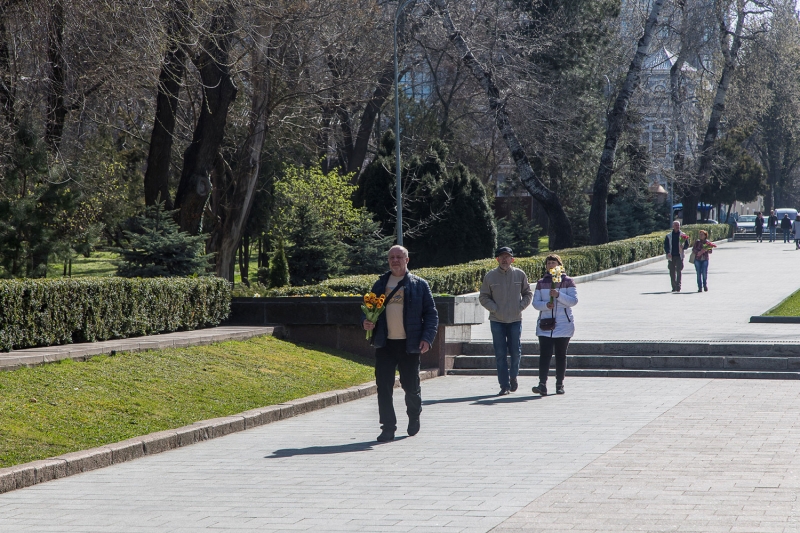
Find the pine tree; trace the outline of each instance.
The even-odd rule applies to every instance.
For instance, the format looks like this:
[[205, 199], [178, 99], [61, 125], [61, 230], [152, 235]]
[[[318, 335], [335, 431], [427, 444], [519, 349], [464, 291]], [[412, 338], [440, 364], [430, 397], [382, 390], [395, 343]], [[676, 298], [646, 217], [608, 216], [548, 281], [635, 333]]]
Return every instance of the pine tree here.
[[295, 207], [295, 225], [290, 231], [288, 237], [292, 244], [287, 251], [291, 285], [298, 286], [318, 283], [341, 272], [344, 258], [344, 250], [337, 238], [336, 232], [323, 223], [317, 210], [309, 204], [302, 204]]
[[285, 286], [289, 284], [290, 271], [284, 248], [283, 240], [279, 238], [276, 249], [271, 258], [269, 264], [269, 269], [267, 279], [267, 286], [270, 288], [276, 288]]
[[506, 218], [497, 220], [497, 242], [498, 246], [507, 246], [511, 247], [517, 257], [527, 257], [532, 256], [538, 253], [538, 243], [541, 232], [541, 228], [527, 218], [524, 208], [519, 205], [512, 210]]
[[380, 229], [382, 224], [373, 220], [370, 214], [365, 210], [362, 217], [356, 222], [351, 230], [351, 236], [347, 241], [347, 273], [352, 274], [377, 274], [386, 270], [386, 255], [393, 242], [394, 236], [382, 236]]
[[123, 258], [117, 264], [119, 277], [175, 277], [206, 274], [209, 265], [210, 255], [205, 254], [205, 235], [193, 236], [180, 230], [173, 218], [173, 211], [164, 211], [164, 202], [152, 206], [148, 206], [143, 214], [133, 219], [133, 230], [124, 232], [126, 240], [125, 246], [117, 250]]

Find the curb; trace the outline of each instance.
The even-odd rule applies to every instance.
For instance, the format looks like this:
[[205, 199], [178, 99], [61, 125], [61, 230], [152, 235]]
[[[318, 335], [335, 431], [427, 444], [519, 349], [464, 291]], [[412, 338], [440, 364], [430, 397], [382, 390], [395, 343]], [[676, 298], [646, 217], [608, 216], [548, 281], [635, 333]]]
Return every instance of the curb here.
[[[160, 453], [264, 425], [281, 420], [377, 394], [377, 386], [372, 382], [343, 389], [321, 393], [284, 403], [250, 410], [230, 416], [200, 421], [180, 428], [161, 431], [90, 449], [68, 453], [55, 457], [0, 469], [0, 494], [46, 482]], [[420, 380], [426, 380], [439, 377], [438, 369], [420, 371]], [[395, 378], [395, 388], [399, 387], [399, 379]]]
[[761, 323], [784, 324], [796, 324], [800, 323], [800, 317], [794, 316], [751, 316], [749, 322], [752, 323]]
[[10, 371], [25, 367], [32, 367], [67, 359], [82, 362], [98, 355], [112, 355], [118, 353], [205, 345], [234, 340], [240, 341], [263, 335], [273, 335], [274, 327], [250, 327], [220, 326], [218, 327], [187, 331], [158, 334], [147, 336], [84, 343], [20, 349], [7, 352], [0, 352], [0, 371]]

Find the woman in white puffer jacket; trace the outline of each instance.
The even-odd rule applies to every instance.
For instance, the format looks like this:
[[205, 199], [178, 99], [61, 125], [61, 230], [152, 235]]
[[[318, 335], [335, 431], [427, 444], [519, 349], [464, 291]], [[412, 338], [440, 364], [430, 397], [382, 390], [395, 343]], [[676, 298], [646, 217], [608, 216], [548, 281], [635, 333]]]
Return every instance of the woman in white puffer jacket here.
[[[540, 312], [537, 322], [537, 333], [540, 347], [539, 370], [539, 386], [533, 387], [532, 391], [546, 397], [547, 393], [546, 385], [550, 363], [553, 353], [556, 357], [556, 394], [564, 394], [564, 380], [566, 369], [566, 355], [569, 342], [575, 331], [573, 314], [571, 308], [578, 303], [577, 290], [574, 279], [562, 274], [560, 283], [554, 284], [550, 270], [563, 265], [561, 258], [555, 254], [549, 254], [546, 259], [545, 264], [547, 273], [537, 282], [533, 300], [533, 307]], [[555, 326], [547, 326], [548, 319], [555, 319]]]

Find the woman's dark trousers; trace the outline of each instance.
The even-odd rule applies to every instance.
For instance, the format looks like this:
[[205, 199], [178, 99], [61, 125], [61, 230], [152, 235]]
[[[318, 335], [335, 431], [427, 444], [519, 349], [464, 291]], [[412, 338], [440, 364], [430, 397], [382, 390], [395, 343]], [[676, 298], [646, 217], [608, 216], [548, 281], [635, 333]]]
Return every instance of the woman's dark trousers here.
[[540, 353], [539, 362], [539, 382], [546, 384], [551, 360], [554, 351], [556, 360], [556, 384], [563, 384], [567, 365], [567, 350], [570, 339], [569, 337], [559, 337], [555, 338], [539, 336]]
[[406, 339], [396, 340], [388, 339], [385, 347], [376, 349], [376, 356], [375, 371], [381, 428], [385, 430], [396, 431], [397, 422], [392, 398], [395, 380], [395, 370], [399, 369], [401, 387], [405, 393], [405, 401], [409, 420], [418, 419], [422, 409], [421, 391], [419, 374], [420, 368], [420, 354], [406, 353]]

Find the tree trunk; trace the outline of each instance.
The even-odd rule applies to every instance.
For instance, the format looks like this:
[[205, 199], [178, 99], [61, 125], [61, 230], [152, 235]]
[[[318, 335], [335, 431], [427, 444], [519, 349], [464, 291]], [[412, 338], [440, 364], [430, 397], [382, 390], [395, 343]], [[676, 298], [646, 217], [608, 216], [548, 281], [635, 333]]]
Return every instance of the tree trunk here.
[[731, 35], [727, 28], [727, 12], [718, 8], [718, 18], [721, 34], [721, 47], [724, 59], [723, 70], [717, 88], [707, 129], [699, 156], [698, 168], [695, 182], [691, 187], [684, 200], [684, 223], [696, 223], [697, 219], [695, 209], [685, 210], [686, 204], [689, 198], [700, 198], [700, 192], [708, 179], [712, 169], [712, 159], [714, 145], [719, 132], [719, 127], [725, 108], [725, 98], [736, 68], [738, 54], [742, 41], [741, 36], [744, 29], [746, 0], [736, 0], [737, 10], [737, 18], [732, 41], [729, 45]]
[[[361, 115], [357, 130], [354, 131], [350, 124], [350, 114], [343, 109], [342, 123], [347, 129], [345, 141], [340, 159], [340, 165], [346, 173], [354, 173], [350, 183], [356, 184], [368, 151], [369, 143], [378, 113], [391, 93], [394, 86], [394, 64], [393, 57], [388, 60], [379, 74], [376, 86]], [[399, 14], [397, 22], [398, 63], [402, 58], [408, 38], [405, 31], [407, 18], [407, 14], [415, 9], [416, 1], [410, 1]]]
[[8, 44], [6, 23], [7, 13], [9, 6], [7, 2], [2, 2], [0, 5], [0, 111], [5, 117], [7, 123], [13, 126], [17, 126], [17, 119], [15, 111], [15, 92], [13, 88], [13, 81], [11, 67], [11, 55]]
[[189, 17], [189, 8], [185, 0], [174, 0], [171, 10], [168, 31], [170, 46], [163, 59], [159, 79], [154, 126], [151, 134], [147, 165], [144, 178], [145, 205], [154, 205], [159, 201], [164, 202], [167, 210], [173, 209], [169, 191], [169, 171], [179, 93], [182, 85], [185, 71], [186, 54], [182, 44], [186, 31], [182, 20]]
[[[210, 176], [224, 136], [229, 106], [236, 97], [237, 89], [231, 76], [229, 52], [233, 22], [233, 6], [229, 2], [214, 13], [211, 24], [210, 35], [203, 39], [203, 50], [194, 61], [200, 73], [203, 89], [202, 105], [199, 119], [195, 128], [192, 141], [184, 153], [184, 164], [174, 206], [179, 209], [178, 221], [181, 230], [196, 236], [200, 229], [204, 208], [212, 187]], [[228, 264], [232, 263], [228, 257]]]
[[217, 254], [216, 269], [217, 276], [233, 281], [233, 266], [232, 259], [251, 209], [260, 166], [260, 159], [266, 132], [271, 92], [269, 81], [265, 38], [257, 31], [251, 53], [253, 63], [251, 80], [253, 87], [253, 92], [247, 137], [237, 151], [236, 157], [237, 161], [230, 182], [226, 184], [217, 209], [217, 220], [209, 244], [210, 249]]
[[524, 149], [518, 139], [505, 109], [505, 102], [500, 96], [499, 89], [495, 83], [490, 72], [483, 68], [474, 56], [463, 36], [456, 28], [449, 13], [445, 0], [434, 0], [442, 19], [445, 29], [448, 33], [448, 38], [454, 45], [461, 56], [462, 61], [487, 93], [489, 107], [494, 116], [496, 125], [502, 136], [514, 160], [522, 183], [529, 192], [541, 205], [546, 212], [550, 222], [550, 230], [553, 236], [550, 242], [550, 249], [554, 250], [571, 247], [574, 243], [571, 224], [557, 195], [546, 186], [534, 171]]
[[[671, 212], [675, 200], [674, 191], [676, 183], [680, 187], [686, 183], [686, 152], [687, 136], [683, 110], [684, 98], [681, 85], [683, 81], [682, 71], [689, 51], [688, 46], [682, 39], [681, 48], [675, 61], [670, 70], [670, 94], [672, 117], [672, 123], [675, 152], [673, 159], [673, 183], [670, 189], [672, 193], [669, 199], [671, 203], [670, 208]], [[688, 17], [686, 7], [682, 6], [682, 15], [681, 29], [684, 35], [688, 30]]]
[[47, 48], [48, 60], [51, 70], [47, 91], [46, 104], [46, 117], [45, 140], [52, 151], [58, 152], [63, 134], [64, 124], [68, 110], [64, 103], [66, 68], [63, 52], [64, 12], [63, 0], [52, 0], [50, 4], [50, 17], [48, 23], [48, 43]]
[[650, 13], [646, 22], [644, 32], [638, 43], [636, 54], [631, 63], [625, 80], [616, 98], [614, 106], [607, 119], [607, 126], [606, 137], [594, 185], [589, 220], [590, 243], [594, 245], [608, 243], [607, 210], [608, 192], [612, 177], [617, 145], [625, 125], [628, 106], [633, 93], [639, 85], [641, 76], [641, 68], [650, 46], [664, 0], [655, 0], [652, 5]]

